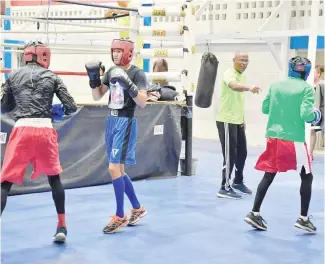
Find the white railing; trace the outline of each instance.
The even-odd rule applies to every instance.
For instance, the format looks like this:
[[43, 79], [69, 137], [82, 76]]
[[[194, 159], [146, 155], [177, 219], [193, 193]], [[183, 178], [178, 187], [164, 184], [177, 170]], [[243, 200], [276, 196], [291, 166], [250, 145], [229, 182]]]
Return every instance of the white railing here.
[[[243, 30], [256, 30], [271, 14], [281, 2], [280, 0], [258, 1], [251, 0], [243, 1], [226, 1], [223, 3], [212, 1], [208, 7], [197, 19], [197, 25], [201, 30], [206, 31], [206, 29], [202, 26], [212, 22], [213, 33], [225, 31], [230, 29]], [[103, 17], [106, 10], [101, 8], [97, 8], [69, 5], [61, 6], [63, 5], [49, 7], [49, 17]], [[309, 25], [308, 21], [311, 15], [311, 1], [302, 1], [291, 1], [291, 10], [290, 29], [307, 29]], [[46, 16], [47, 10], [47, 6], [21, 7], [14, 6], [12, 9], [12, 16], [25, 17], [31, 17]], [[174, 23], [181, 20], [180, 16], [166, 16], [164, 17], [152, 17], [152, 23]], [[117, 24], [116, 20], [99, 20], [95, 21], [76, 21], [72, 23], [100, 25]], [[320, 27], [323, 27], [324, 21], [324, 6], [323, 1], [320, 1], [318, 14]], [[270, 24], [270, 29], [275, 30], [281, 28], [281, 14]], [[26, 23], [22, 21], [12, 21], [12, 30], [18, 30], [22, 27], [26, 30]], [[195, 6], [197, 11], [205, 1], [195, 1], [198, 3]], [[32, 22], [31, 27], [35, 28], [36, 22]], [[204, 33], [211, 33], [209, 32], [201, 32]], [[73, 31], [75, 28], [71, 28]]]

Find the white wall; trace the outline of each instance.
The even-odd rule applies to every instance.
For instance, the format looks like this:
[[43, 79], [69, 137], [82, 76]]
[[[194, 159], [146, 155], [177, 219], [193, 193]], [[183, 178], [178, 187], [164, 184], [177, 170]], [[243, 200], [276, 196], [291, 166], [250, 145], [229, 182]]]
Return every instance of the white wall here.
[[[264, 90], [258, 95], [247, 94], [246, 113], [245, 117], [247, 125], [247, 137], [249, 145], [264, 145], [264, 136], [267, 117], [261, 114], [261, 103], [268, 90], [270, 83], [279, 80], [283, 75], [268, 48], [265, 44], [227, 44], [212, 44], [211, 49], [218, 58], [219, 62], [218, 74], [212, 106], [208, 109], [194, 108], [194, 137], [217, 139], [217, 131], [215, 123], [215, 117], [218, 106], [220, 87], [220, 79], [227, 68], [232, 66], [233, 53], [237, 50], [249, 52], [250, 63], [246, 72], [248, 83], [259, 85]], [[197, 34], [243, 32], [254, 32], [263, 24], [281, 1], [226, 1], [222, 3], [213, 3], [197, 20], [195, 30]], [[64, 71], [85, 71], [84, 66], [85, 62], [95, 59], [100, 59], [108, 68], [111, 64], [110, 54], [89, 55], [86, 50], [84, 54], [73, 55], [53, 54], [50, 69]], [[108, 45], [115, 34], [111, 33], [96, 34], [49, 34], [51, 43], [73, 42], [77, 44], [84, 45], [91, 49], [90, 42], [100, 40]], [[93, 103], [87, 77], [79, 76], [62, 76], [69, 90], [79, 103]], [[290, 29], [301, 29], [308, 28], [310, 9], [309, 1], [290, 1]], [[50, 16], [67, 16], [71, 17], [102, 16], [105, 10], [101, 9], [78, 6], [51, 6]], [[42, 7], [14, 7], [13, 16], [38, 16], [40, 12], [47, 11]], [[176, 16], [171, 17], [153, 18], [153, 25], [176, 24], [181, 23], [182, 19]], [[13, 30], [35, 30], [36, 23], [15, 22], [11, 25]], [[175, 71], [179, 72], [186, 67], [180, 59], [168, 59], [170, 71]], [[195, 60], [196, 73], [198, 74], [200, 68], [202, 53], [208, 50], [206, 45], [197, 46], [197, 52]], [[281, 30], [284, 17], [281, 15], [267, 25], [266, 30]], [[106, 25], [113, 25], [117, 23], [111, 20], [109, 21], [91, 22], [90, 24], [101, 26]], [[323, 8], [320, 4], [319, 19], [320, 29], [324, 26]], [[55, 31], [66, 30], [67, 26], [51, 25], [50, 30]], [[318, 51], [317, 63], [324, 61], [324, 51]], [[44, 28], [41, 28], [39, 35], [28, 35], [32, 38], [44, 38]], [[280, 52], [279, 39], [274, 39], [276, 49]], [[285, 63], [290, 56], [294, 55], [296, 51], [289, 51], [285, 59]], [[18, 34], [20, 38], [27, 39], [27, 34]], [[75, 30], [90, 30], [69, 26]], [[302, 55], [306, 51], [297, 51]], [[100, 102], [105, 103], [106, 97]], [[198, 10], [201, 4], [196, 4]]]
[[[250, 93], [246, 93], [246, 105], [245, 118], [247, 125], [247, 136], [248, 144], [253, 145], [264, 145], [265, 141], [264, 134], [267, 117], [261, 113], [261, 103], [267, 93], [270, 83], [280, 79], [281, 72], [270, 52], [249, 52], [249, 57], [250, 63], [245, 73], [247, 77], [247, 82], [251, 84], [255, 84], [261, 87], [264, 90], [258, 95], [254, 95]], [[195, 107], [193, 113], [194, 123], [193, 121], [194, 129], [193, 133], [195, 137], [202, 138], [214, 139], [218, 137], [215, 120], [220, 96], [220, 84], [223, 73], [227, 68], [232, 67], [233, 52], [223, 52], [221, 53], [215, 53], [219, 61], [218, 73], [215, 88], [212, 104], [210, 108], [204, 109]], [[197, 72], [199, 72], [202, 54], [197, 54], [196, 60]], [[174, 60], [168, 60], [172, 69], [174, 68], [176, 64]]]

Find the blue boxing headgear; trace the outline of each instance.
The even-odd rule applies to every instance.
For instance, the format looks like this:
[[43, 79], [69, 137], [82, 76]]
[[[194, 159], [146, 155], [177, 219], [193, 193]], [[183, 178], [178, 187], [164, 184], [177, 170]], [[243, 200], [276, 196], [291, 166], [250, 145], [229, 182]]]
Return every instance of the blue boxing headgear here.
[[289, 65], [288, 76], [291, 77], [304, 79], [306, 81], [310, 73], [312, 67], [311, 63], [308, 59], [304, 57], [297, 56], [295, 57], [290, 59], [289, 61]]

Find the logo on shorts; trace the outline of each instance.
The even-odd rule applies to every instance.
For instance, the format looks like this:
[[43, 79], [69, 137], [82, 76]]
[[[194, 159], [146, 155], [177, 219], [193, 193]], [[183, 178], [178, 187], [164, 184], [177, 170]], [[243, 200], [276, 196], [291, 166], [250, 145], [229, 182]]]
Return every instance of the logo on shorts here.
[[7, 133], [5, 133], [1, 132], [0, 135], [0, 142], [1, 144], [5, 144], [6, 142], [7, 137]]
[[114, 159], [117, 153], [118, 153], [119, 149], [112, 149], [112, 154]]

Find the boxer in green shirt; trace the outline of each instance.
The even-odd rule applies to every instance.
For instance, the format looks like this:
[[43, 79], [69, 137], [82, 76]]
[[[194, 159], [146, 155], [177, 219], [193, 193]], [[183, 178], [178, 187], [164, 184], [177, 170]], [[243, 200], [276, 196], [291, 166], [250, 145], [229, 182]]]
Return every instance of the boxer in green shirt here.
[[267, 224], [260, 214], [260, 208], [267, 191], [269, 187], [278, 173], [294, 170], [299, 171], [301, 178], [300, 194], [301, 198], [301, 213], [294, 226], [309, 232], [315, 232], [316, 228], [307, 216], [311, 197], [313, 176], [311, 169], [310, 161], [305, 139], [305, 123], [309, 123], [314, 124], [319, 122], [321, 118], [321, 113], [319, 109], [314, 109], [314, 88], [306, 82], [311, 69], [311, 62], [306, 58], [298, 56], [293, 58], [289, 61], [289, 77], [271, 85], [262, 105], [262, 112], [268, 115], [268, 121], [266, 131], [267, 144], [266, 149], [261, 155], [258, 160], [255, 167], [256, 169], [264, 172], [264, 176], [258, 186], [252, 211], [246, 216], [245, 221], [256, 229], [267, 230]]

